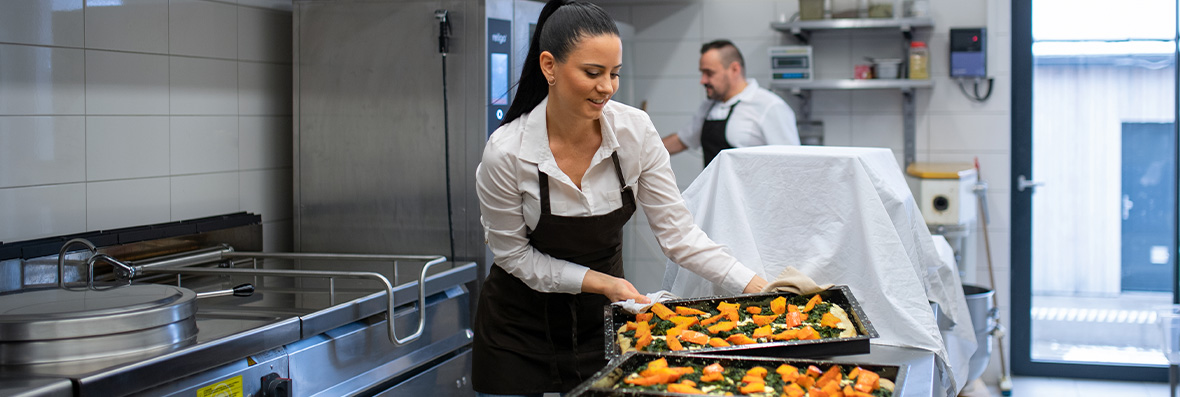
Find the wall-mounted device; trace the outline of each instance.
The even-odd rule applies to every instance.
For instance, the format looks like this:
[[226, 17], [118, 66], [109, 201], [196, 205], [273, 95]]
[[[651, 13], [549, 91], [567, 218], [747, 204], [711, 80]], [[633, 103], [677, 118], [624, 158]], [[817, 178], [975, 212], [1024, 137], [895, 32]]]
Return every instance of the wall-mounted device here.
[[950, 76], [956, 78], [982, 78], [987, 76], [986, 69], [986, 28], [956, 28], [950, 30]]
[[768, 49], [771, 66], [772, 80], [786, 80], [807, 81], [812, 80], [813, 72], [813, 55], [811, 46], [775, 46]]
[[510, 102], [511, 72], [512, 61], [511, 56], [513, 44], [512, 40], [512, 21], [494, 18], [487, 18], [487, 31], [488, 83], [488, 107], [487, 134], [489, 135], [497, 129], [508, 111]]

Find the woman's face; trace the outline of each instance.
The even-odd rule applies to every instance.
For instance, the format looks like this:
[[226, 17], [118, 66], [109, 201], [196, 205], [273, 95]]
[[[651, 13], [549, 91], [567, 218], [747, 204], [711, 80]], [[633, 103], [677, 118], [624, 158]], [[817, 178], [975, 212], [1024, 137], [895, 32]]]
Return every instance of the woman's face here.
[[549, 106], [558, 106], [561, 113], [591, 120], [598, 119], [606, 103], [618, 89], [622, 55], [621, 42], [618, 36], [608, 34], [582, 38], [574, 47], [564, 62], [558, 62], [547, 52], [542, 54], [541, 65], [547, 79], [555, 83], [549, 87]]

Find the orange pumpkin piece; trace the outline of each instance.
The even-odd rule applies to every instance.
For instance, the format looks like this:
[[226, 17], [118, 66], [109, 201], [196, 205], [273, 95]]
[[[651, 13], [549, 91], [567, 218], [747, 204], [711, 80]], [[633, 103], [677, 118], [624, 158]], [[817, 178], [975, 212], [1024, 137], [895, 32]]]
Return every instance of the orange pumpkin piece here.
[[669, 384], [667, 388], [668, 392], [688, 394], [704, 394], [704, 392], [696, 388], [691, 385], [683, 384]]
[[801, 397], [805, 395], [806, 391], [801, 387], [797, 384], [793, 383], [788, 385], [783, 388], [784, 394], [788, 397]]
[[685, 328], [686, 329], [691, 326], [698, 323], [699, 320], [695, 317], [681, 316], [674, 316], [667, 320], [675, 323], [677, 327]]
[[686, 307], [682, 306], [676, 306], [674, 310], [676, 314], [684, 316], [698, 316], [702, 315], [707, 314], [706, 312], [696, 309]]
[[765, 338], [771, 336], [773, 333], [773, 328], [769, 325], [765, 325], [754, 330], [751, 337], [756, 339], [759, 338]]
[[726, 347], [731, 346], [730, 344], [723, 340], [719, 338], [713, 337], [715, 338], [710, 338], [708, 342], [709, 345], [715, 347]]
[[733, 330], [736, 326], [736, 323], [732, 321], [724, 321], [716, 324], [707, 328], [710, 333], [716, 334], [720, 332], [724, 332]]
[[778, 334], [772, 335], [770, 339], [777, 341], [788, 341], [798, 339], [798, 330], [787, 330]]
[[781, 296], [774, 299], [770, 302], [771, 311], [775, 314], [783, 314], [786, 310], [786, 298]]
[[830, 397], [827, 392], [824, 391], [820, 389], [814, 388], [816, 387], [810, 387], [808, 391], [808, 396], [811, 397]]
[[852, 386], [850, 383], [849, 385], [845, 385], [842, 391], [847, 397], [853, 397], [857, 395], [858, 393]]
[[636, 322], [636, 337], [646, 334], [650, 335], [650, 324], [646, 322]]
[[673, 311], [660, 303], [655, 303], [651, 308], [651, 312], [655, 313], [658, 317], [664, 320], [667, 320], [675, 314]]
[[718, 311], [723, 313], [728, 312], [736, 312], [740, 308], [740, 304], [736, 303], [720, 302], [717, 307], [716, 307]]
[[670, 350], [675, 351], [679, 351], [684, 349], [678, 338], [674, 336], [670, 335], [665, 338], [666, 343], [669, 347]]
[[802, 340], [815, 340], [821, 338], [820, 334], [810, 326], [806, 326], [798, 331], [797, 337]]
[[637, 323], [633, 321], [628, 321], [624, 327], [624, 331], [629, 331], [636, 330], [637, 328]]
[[665, 336], [668, 338], [673, 338], [678, 336], [682, 333], [688, 329], [685, 327], [680, 327], [678, 326], [668, 329]]
[[779, 316], [776, 314], [774, 315], [753, 315], [752, 319], [755, 324], [759, 326], [764, 326], [772, 323]]
[[759, 378], [765, 378], [768, 372], [766, 368], [759, 366], [757, 366], [747, 370], [746, 375], [749, 376], [755, 376]]
[[859, 367], [857, 367], [852, 370], [851, 370], [847, 376], [850, 379], [856, 379], [862, 369]]
[[706, 327], [713, 323], [725, 318], [727, 317], [719, 314], [699, 321], [699, 324], [704, 327]]
[[762, 382], [752, 382], [754, 383], [749, 383], [743, 386], [739, 389], [741, 393], [746, 394], [761, 393], [765, 391], [765, 384]]
[[737, 311], [731, 311], [722, 313], [720, 314], [724, 316], [729, 320], [735, 322], [736, 322], [740, 321], [740, 317]]
[[641, 313], [636, 315], [636, 321], [639, 322], [649, 322], [653, 317], [653, 313], [649, 312], [645, 312], [647, 313]]
[[822, 376], [822, 370], [816, 366], [814, 365], [810, 365], [807, 369], [805, 374], [809, 377], [814, 378], [818, 378], [821, 374]]
[[827, 384], [823, 386], [821, 390], [831, 397], [844, 397], [844, 393], [841, 392], [840, 387], [840, 382], [836, 381]]
[[822, 316], [821, 323], [822, 326], [831, 327], [835, 327], [840, 324], [840, 319], [830, 313], [826, 313]]
[[746, 311], [751, 314], [759, 314], [763, 311], [760, 307], [754, 306], [750, 306], [746, 308]]
[[798, 312], [800, 311], [798, 306], [794, 305], [788, 305], [787, 310], [788, 313], [794, 312]]
[[708, 344], [709, 336], [699, 332], [690, 330], [684, 330], [679, 336], [679, 340], [693, 343], [699, 345], [704, 345]]
[[804, 389], [807, 389], [813, 386], [816, 380], [812, 377], [806, 376], [799, 376], [794, 382]]
[[880, 376], [874, 372], [870, 371], [861, 371], [857, 378], [854, 388], [857, 391], [866, 393], [870, 393], [879, 387], [879, 380]]
[[648, 363], [647, 367], [642, 371], [638, 374], [642, 377], [647, 377], [651, 376], [655, 374], [660, 370], [668, 367], [666, 359], [662, 358], [651, 361]]
[[804, 308], [801, 309], [802, 312], [809, 312], [813, 309], [816, 304], [822, 303], [822, 298], [817, 294], [808, 301]]
[[785, 317], [784, 320], [785, 325], [789, 328], [793, 328], [802, 325], [803, 321], [808, 316], [806, 316], [799, 312], [788, 312]]
[[702, 371], [703, 375], [699, 380], [702, 382], [711, 382], [720, 381], [724, 379], [723, 375], [724, 369], [719, 363], [714, 363], [705, 367]]
[[824, 390], [828, 384], [834, 382], [838, 385], [843, 376], [842, 369], [839, 365], [833, 365], [818, 379], [815, 385]]
[[775, 371], [780, 375], [784, 382], [794, 382], [800, 375], [797, 367], [785, 364], [781, 364]]
[[653, 339], [650, 333], [641, 336], [637, 338], [635, 348], [637, 350], [641, 350], [645, 347], [651, 344]]
[[726, 341], [735, 345], [741, 345], [754, 344], [758, 342], [745, 335], [746, 334], [736, 333], [726, 338]]

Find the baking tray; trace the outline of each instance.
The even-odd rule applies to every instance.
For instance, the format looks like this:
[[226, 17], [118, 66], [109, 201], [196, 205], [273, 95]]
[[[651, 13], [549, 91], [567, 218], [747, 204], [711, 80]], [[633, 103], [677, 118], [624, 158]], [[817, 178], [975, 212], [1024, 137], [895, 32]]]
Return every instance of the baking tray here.
[[814, 365], [826, 371], [833, 364], [851, 367], [857, 366], [878, 373], [882, 378], [891, 380], [895, 385], [893, 396], [901, 396], [907, 370], [907, 366], [866, 364], [851, 362], [792, 358], [788, 359], [778, 358], [725, 355], [691, 354], [678, 352], [668, 353], [631, 352], [611, 362], [591, 378], [567, 393], [565, 397], [586, 396], [681, 396], [687, 394], [653, 391], [616, 390], [612, 387], [621, 382], [623, 377], [634, 372], [640, 367], [651, 361], [662, 357], [666, 359], [670, 367], [683, 366], [690, 363], [704, 365], [716, 362], [725, 367], [751, 368], [755, 366], [762, 366], [772, 372], [781, 364], [786, 364], [801, 368]]
[[[843, 284], [818, 293], [823, 300], [841, 306], [849, 315], [858, 335], [850, 338], [825, 338], [813, 340], [776, 341], [772, 342], [722, 347], [708, 347], [687, 351], [691, 354], [703, 353], [777, 357], [805, 357], [865, 354], [870, 352], [870, 340], [879, 336], [848, 287]], [[635, 315], [628, 312], [620, 306], [611, 304], [605, 307], [605, 343], [606, 359], [612, 360], [620, 356], [616, 340], [618, 327], [625, 326], [626, 322], [634, 319]], [[783, 292], [671, 300], [660, 302], [671, 308], [678, 305], [693, 305], [703, 303], [713, 306], [722, 301], [738, 302], [783, 296], [789, 298], [799, 295]]]

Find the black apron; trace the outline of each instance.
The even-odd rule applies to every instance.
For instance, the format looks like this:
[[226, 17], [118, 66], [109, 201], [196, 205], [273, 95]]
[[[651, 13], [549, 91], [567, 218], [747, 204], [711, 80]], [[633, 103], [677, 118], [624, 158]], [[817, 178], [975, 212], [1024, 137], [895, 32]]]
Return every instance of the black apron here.
[[740, 100], [732, 105], [725, 119], [719, 120], [704, 120], [701, 132], [701, 144], [703, 151], [704, 166], [708, 166], [721, 150], [735, 148], [726, 140], [726, 126], [736, 107]]
[[[598, 294], [543, 293], [535, 290], [494, 264], [481, 290], [474, 326], [473, 357], [473, 387], [477, 392], [493, 394], [529, 394], [547, 392], [568, 392], [605, 366], [604, 307], [611, 303], [605, 296]], [[619, 166], [618, 153], [612, 153], [612, 158], [621, 187], [622, 207], [604, 215], [584, 217], [567, 217], [550, 214], [549, 176], [539, 171], [541, 213], [535, 229], [529, 234], [530, 245], [542, 253], [617, 277], [623, 277], [622, 250], [622, 229], [636, 209], [632, 188], [627, 187]]]

